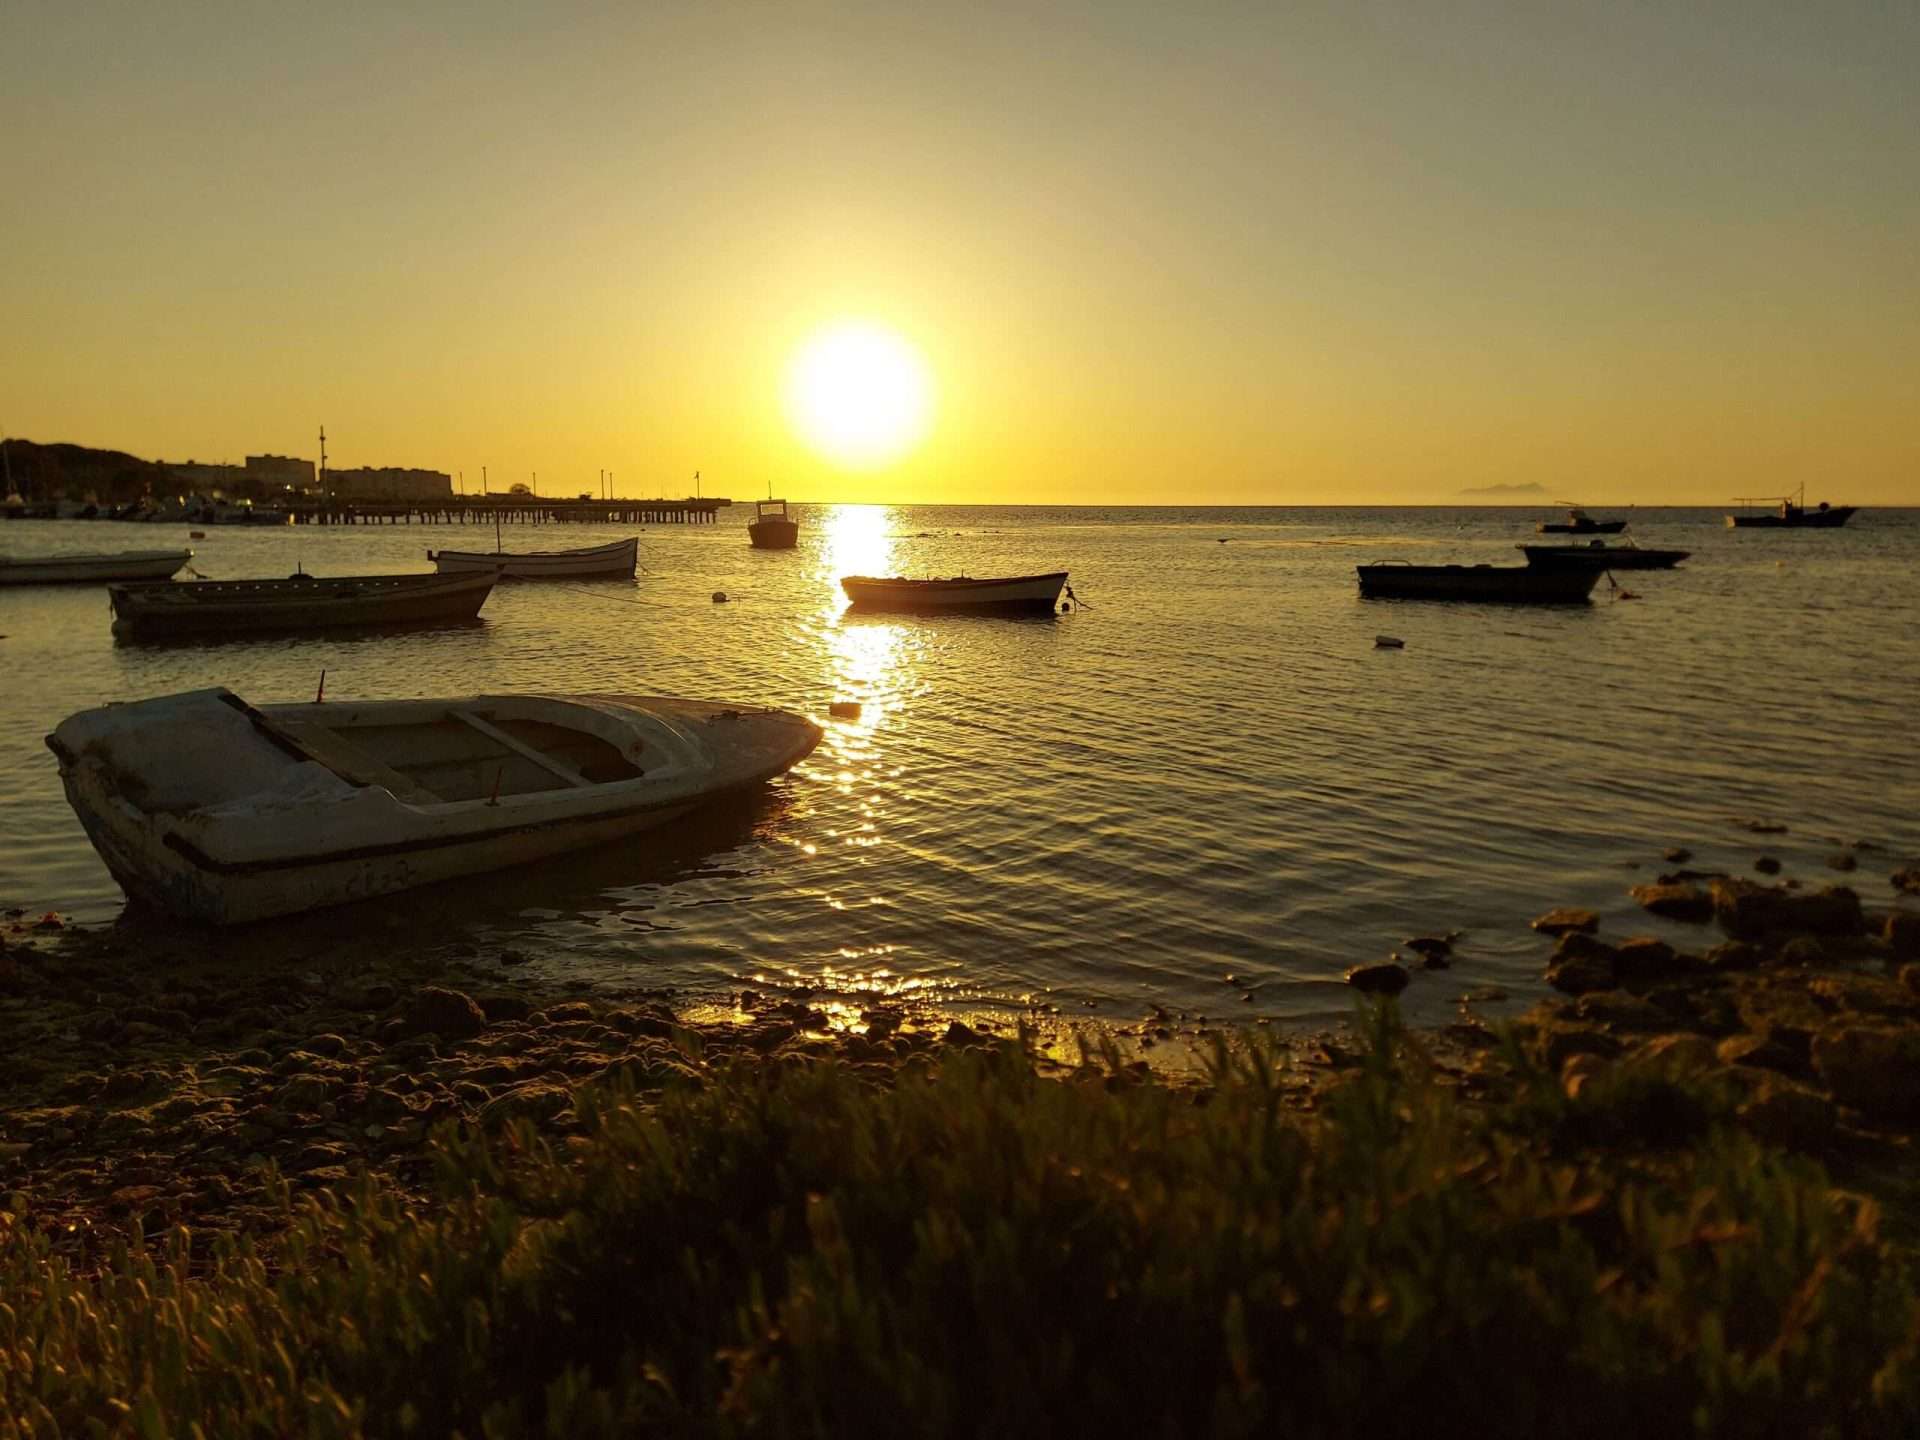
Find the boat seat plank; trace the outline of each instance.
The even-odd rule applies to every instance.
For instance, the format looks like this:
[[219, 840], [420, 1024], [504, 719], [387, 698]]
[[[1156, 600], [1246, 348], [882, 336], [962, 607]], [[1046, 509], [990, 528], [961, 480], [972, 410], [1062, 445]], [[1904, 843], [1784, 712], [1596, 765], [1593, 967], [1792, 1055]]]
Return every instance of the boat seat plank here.
[[356, 785], [385, 787], [400, 801], [416, 804], [439, 804], [441, 797], [324, 726], [314, 722], [272, 719], [255, 711], [255, 724], [276, 733], [318, 763]]
[[456, 709], [449, 712], [455, 717], [499, 744], [509, 749], [555, 776], [578, 788], [594, 788], [594, 782], [586, 778], [577, 771], [534, 747], [527, 744], [472, 712]]

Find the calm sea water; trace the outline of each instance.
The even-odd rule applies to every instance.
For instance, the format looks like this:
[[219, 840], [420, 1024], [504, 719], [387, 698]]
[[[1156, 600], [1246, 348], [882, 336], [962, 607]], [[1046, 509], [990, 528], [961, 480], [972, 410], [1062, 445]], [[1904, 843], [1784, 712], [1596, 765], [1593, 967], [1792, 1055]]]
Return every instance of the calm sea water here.
[[[1920, 510], [1866, 510], [1841, 532], [1729, 532], [1718, 511], [1639, 510], [1633, 534], [1695, 552], [1679, 571], [1621, 577], [1639, 598], [1546, 610], [1359, 601], [1352, 566], [1376, 558], [1505, 562], [1545, 512], [1513, 509], [1042, 509], [807, 507], [797, 552], [750, 551], [739, 505], [716, 527], [649, 527], [635, 582], [499, 587], [474, 627], [363, 638], [298, 638], [159, 648], [115, 643], [101, 588], [0, 590], [0, 903], [111, 920], [121, 898], [66, 805], [42, 736], [69, 712], [106, 702], [224, 683], [257, 703], [311, 698], [323, 667], [329, 698], [511, 691], [664, 693], [795, 707], [828, 724], [820, 750], [761, 797], [666, 837], [210, 943], [254, 946], [268, 961], [359, 934], [380, 947], [448, 943], [521, 949], [552, 974], [714, 995], [785, 979], [855, 1007], [883, 993], [957, 1006], [1127, 1019], [1151, 1003], [1225, 1019], [1326, 1020], [1349, 1010], [1341, 971], [1422, 932], [1464, 930], [1454, 970], [1419, 977], [1404, 1001], [1416, 1017], [1442, 1018], [1466, 990], [1504, 987], [1515, 1006], [1537, 995], [1545, 947], [1526, 922], [1552, 903], [1592, 905], [1613, 928], [1679, 934], [1643, 917], [1625, 893], [1683, 844], [1701, 866], [1745, 871], [1765, 852], [1810, 884], [1835, 879], [1826, 860], [1857, 841], [1862, 894], [1885, 901], [1894, 860], [1920, 854]], [[107, 523], [15, 522], [0, 529], [0, 552], [20, 554], [192, 544], [197, 568], [216, 578], [425, 570], [427, 546], [490, 547], [490, 531], [412, 527], [207, 531]], [[843, 614], [841, 574], [1022, 573], [1065, 568], [1088, 608], [1056, 619], [866, 618]], [[508, 548], [601, 542], [607, 526], [509, 528]], [[859, 721], [825, 721], [835, 699], [864, 702]], [[1787, 823], [1786, 835], [1754, 834], [1753, 819]]]

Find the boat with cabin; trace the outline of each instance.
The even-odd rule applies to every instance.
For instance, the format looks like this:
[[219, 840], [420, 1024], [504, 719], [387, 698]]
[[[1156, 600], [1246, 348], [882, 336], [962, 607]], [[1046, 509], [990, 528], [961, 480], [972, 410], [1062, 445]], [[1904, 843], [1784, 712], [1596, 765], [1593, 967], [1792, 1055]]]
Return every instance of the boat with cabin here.
[[823, 734], [810, 720], [789, 712], [661, 697], [521, 695], [253, 706], [227, 688], [213, 688], [83, 711], [62, 722], [48, 738], [67, 796], [94, 846], [130, 899], [191, 920], [224, 926], [309, 911], [532, 862], [668, 825], [696, 808], [770, 780], [812, 752]]
[[634, 575], [637, 567], [638, 536], [601, 545], [562, 550], [514, 552], [426, 551], [439, 574], [471, 574], [493, 572], [507, 579], [579, 579]]
[[756, 517], [748, 526], [750, 547], [762, 549], [792, 549], [796, 546], [799, 530], [798, 522], [784, 499], [770, 499], [756, 502]]
[[1530, 565], [1550, 564], [1588, 566], [1601, 570], [1654, 569], [1670, 569], [1689, 557], [1690, 551], [1637, 546], [1631, 539], [1618, 545], [1595, 539], [1585, 543], [1543, 544], [1522, 544], [1518, 546]]
[[1599, 567], [1554, 564], [1514, 566], [1472, 565], [1418, 565], [1396, 561], [1382, 561], [1356, 567], [1361, 598], [1514, 603], [1586, 603], [1602, 572]]
[[855, 609], [877, 611], [996, 614], [1051, 614], [1057, 609], [1068, 579], [1068, 571], [1035, 575], [992, 578], [959, 577], [927, 579], [849, 576], [839, 582]]
[[0, 557], [0, 586], [11, 585], [166, 581], [186, 565], [194, 553], [188, 549], [16, 557]]
[[1627, 526], [1627, 520], [1596, 520], [1582, 507], [1563, 501], [1558, 503], [1568, 506], [1568, 519], [1564, 522], [1541, 522], [1535, 527], [1538, 534], [1580, 534], [1584, 535], [1621, 533]]
[[499, 577], [492, 571], [482, 574], [322, 577], [301, 575], [279, 580], [196, 581], [110, 586], [115, 635], [142, 640], [333, 628], [434, 624], [473, 620]]
[[1770, 511], [1751, 510], [1747, 513], [1726, 515], [1726, 525], [1730, 528], [1837, 528], [1845, 525], [1859, 507], [1851, 505], [1833, 506], [1823, 500], [1810, 510], [1805, 504], [1805, 488], [1803, 484], [1794, 495], [1777, 497], [1736, 497], [1734, 504], [1756, 507], [1764, 504], [1774, 506]]

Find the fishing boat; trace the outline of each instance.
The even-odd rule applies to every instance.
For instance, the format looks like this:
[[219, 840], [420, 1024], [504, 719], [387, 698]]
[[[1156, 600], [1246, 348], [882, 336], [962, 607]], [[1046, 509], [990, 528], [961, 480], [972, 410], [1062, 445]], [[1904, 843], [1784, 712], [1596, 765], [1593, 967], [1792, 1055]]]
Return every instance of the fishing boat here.
[[39, 557], [0, 558], [0, 585], [166, 581], [190, 561], [192, 550], [151, 550], [108, 553], [58, 555]]
[[1383, 598], [1510, 603], [1585, 603], [1603, 571], [1598, 567], [1553, 564], [1517, 566], [1465, 565], [1415, 565], [1403, 562], [1383, 561], [1357, 567], [1361, 598]]
[[761, 549], [790, 549], [796, 546], [799, 529], [798, 522], [791, 514], [785, 499], [771, 499], [756, 502], [756, 517], [748, 526], [750, 546]]
[[143, 639], [340, 627], [445, 623], [473, 619], [498, 579], [492, 571], [478, 575], [389, 575], [323, 578], [303, 575], [281, 580], [198, 581], [109, 587], [116, 636]]
[[861, 610], [1005, 614], [1054, 613], [1068, 578], [1068, 571], [1028, 576], [977, 579], [966, 577], [931, 579], [882, 578], [853, 576], [842, 578], [841, 586], [854, 607]]
[[1547, 564], [1589, 566], [1600, 570], [1651, 569], [1670, 569], [1690, 556], [1689, 551], [1636, 546], [1632, 541], [1613, 545], [1598, 539], [1582, 544], [1523, 544], [1517, 547], [1524, 553], [1530, 566]]
[[1823, 500], [1810, 510], [1805, 504], [1804, 484], [1795, 495], [1778, 497], [1737, 497], [1733, 503], [1751, 507], [1766, 504], [1776, 506], [1772, 510], [1726, 515], [1726, 523], [1729, 528], [1837, 528], [1845, 525], [1857, 510], [1857, 506], [1832, 506]]
[[1617, 534], [1625, 529], [1628, 522], [1624, 520], [1595, 520], [1581, 507], [1569, 504], [1567, 522], [1541, 522], [1535, 527], [1538, 534]]
[[217, 925], [242, 923], [347, 903], [622, 840], [784, 772], [814, 749], [823, 732], [806, 718], [791, 713], [655, 697], [533, 695], [255, 706], [218, 687], [84, 711], [63, 721], [48, 738], [70, 802], [97, 851], [130, 898], [176, 915]]
[[631, 578], [637, 567], [637, 536], [603, 545], [563, 550], [516, 552], [427, 551], [439, 574], [469, 574], [495, 571], [504, 579], [576, 579], [623, 575]]

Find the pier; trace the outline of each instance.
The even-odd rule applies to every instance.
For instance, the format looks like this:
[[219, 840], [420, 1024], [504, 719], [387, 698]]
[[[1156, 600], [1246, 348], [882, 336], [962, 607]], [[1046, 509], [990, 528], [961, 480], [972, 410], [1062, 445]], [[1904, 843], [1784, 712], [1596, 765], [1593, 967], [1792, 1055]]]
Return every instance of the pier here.
[[642, 499], [570, 499], [517, 496], [446, 496], [428, 500], [292, 499], [281, 505], [297, 524], [343, 525], [420, 523], [430, 525], [475, 524], [490, 526], [497, 524], [715, 524], [718, 510], [732, 504], [728, 498]]

